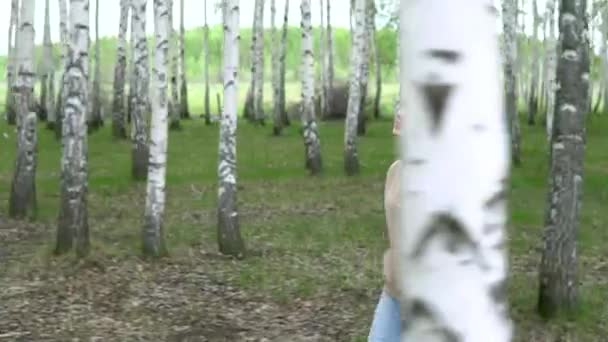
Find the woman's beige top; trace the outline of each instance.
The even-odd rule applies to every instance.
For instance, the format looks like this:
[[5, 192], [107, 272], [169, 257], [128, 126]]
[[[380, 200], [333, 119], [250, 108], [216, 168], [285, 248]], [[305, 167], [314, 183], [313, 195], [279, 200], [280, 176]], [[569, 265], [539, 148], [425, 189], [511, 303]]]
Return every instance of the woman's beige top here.
[[394, 240], [399, 223], [400, 193], [400, 181], [401, 165], [400, 161], [395, 161], [390, 167], [387, 173], [384, 194], [384, 202], [385, 212], [389, 242], [389, 248], [384, 255], [384, 265], [383, 270], [385, 281], [385, 289], [392, 297], [397, 297], [398, 293], [395, 281], [396, 273], [394, 269], [395, 262], [394, 247]]

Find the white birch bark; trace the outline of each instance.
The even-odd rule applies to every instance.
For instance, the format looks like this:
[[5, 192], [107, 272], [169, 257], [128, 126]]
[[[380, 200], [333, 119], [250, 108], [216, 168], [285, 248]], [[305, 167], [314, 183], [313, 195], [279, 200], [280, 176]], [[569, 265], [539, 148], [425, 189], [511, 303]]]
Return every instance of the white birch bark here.
[[68, 61], [65, 77], [65, 92], [63, 128], [60, 192], [60, 209], [58, 223], [56, 253], [64, 253], [71, 249], [74, 244], [78, 256], [83, 257], [89, 252], [89, 239], [87, 205], [88, 178], [87, 151], [87, 123], [86, 118], [89, 99], [89, 57], [88, 53], [89, 37], [89, 0], [70, 0], [70, 30]]
[[314, 59], [312, 29], [311, 18], [311, 0], [301, 0], [301, 28], [302, 32], [301, 49], [301, 70], [302, 90], [301, 117], [303, 128], [303, 133], [305, 148], [306, 166], [314, 176], [322, 171], [322, 163], [320, 145], [320, 139], [316, 120], [314, 98]]
[[163, 218], [165, 206], [165, 185], [168, 138], [168, 113], [167, 94], [168, 80], [167, 73], [169, 42], [168, 0], [154, 0], [153, 5], [154, 17], [155, 47], [154, 64], [152, 74], [152, 109], [150, 141], [146, 199], [143, 230], [143, 249], [144, 255], [158, 257], [166, 253], [163, 230]]
[[16, 112], [14, 98], [12, 95], [12, 89], [15, 76], [15, 72], [16, 36], [16, 32], [18, 28], [18, 20], [19, 0], [11, 0], [11, 5], [8, 34], [8, 43], [7, 56], [8, 54], [6, 81], [7, 81], [5, 105], [5, 114], [7, 122], [12, 125], [16, 123]]
[[288, 126], [290, 125], [290, 121], [286, 109], [285, 79], [286, 69], [286, 54], [287, 38], [288, 28], [289, 0], [285, 0], [285, 3], [283, 19], [283, 24], [280, 43], [279, 60], [279, 64], [278, 68], [280, 73], [279, 80], [280, 93], [279, 95], [280, 101], [279, 106], [283, 125]]
[[127, 60], [126, 57], [126, 38], [128, 23], [130, 4], [130, 0], [120, 0], [120, 9], [119, 30], [117, 42], [116, 60], [114, 70], [113, 96], [112, 113], [113, 117], [112, 126], [113, 135], [115, 138], [124, 139], [127, 137], [126, 124], [125, 101], [125, 77]]
[[518, 165], [520, 162], [520, 134], [518, 108], [518, 96], [517, 92], [518, 82], [516, 73], [518, 62], [517, 64], [518, 47], [516, 31], [517, 25], [517, 0], [503, 0], [503, 27], [505, 50], [504, 72], [505, 88], [506, 94], [505, 103], [506, 113], [509, 123], [509, 127], [511, 142], [511, 154], [514, 164]]
[[601, 58], [601, 78], [603, 82], [603, 95], [604, 101], [602, 113], [608, 113], [608, 6], [605, 5], [601, 12], [602, 23], [601, 28], [601, 48], [600, 52]]
[[546, 4], [547, 8], [547, 17], [549, 28], [549, 38], [546, 43], [547, 63], [547, 98], [546, 121], [546, 125], [547, 139], [550, 140], [552, 135], [552, 131], [555, 108], [555, 96], [557, 89], [556, 77], [557, 57], [557, 48], [555, 30], [555, 0], [547, 0]]
[[9, 216], [15, 218], [35, 217], [36, 205], [36, 193], [35, 180], [36, 172], [37, 146], [36, 114], [30, 112], [30, 103], [33, 93], [35, 74], [33, 69], [34, 63], [34, 22], [35, 0], [22, 0], [20, 10], [16, 49], [16, 76], [11, 88], [15, 102], [17, 133], [17, 140], [15, 166], [9, 201]]
[[344, 144], [344, 169], [347, 175], [354, 175], [359, 173], [359, 161], [357, 147], [357, 133], [358, 119], [361, 113], [361, 96], [362, 60], [364, 58], [364, 47], [366, 36], [366, 20], [365, 16], [366, 12], [367, 0], [355, 0], [354, 7], [354, 19], [352, 35], [353, 35], [350, 63], [350, 68], [349, 95], [345, 123]]
[[90, 129], [96, 130], [103, 125], [103, 119], [101, 115], [101, 98], [100, 80], [101, 76], [100, 59], [99, 29], [99, 0], [95, 0], [95, 33], [94, 64], [94, 72], [92, 88], [91, 105], [91, 125]]
[[179, 42], [180, 64], [180, 118], [190, 118], [188, 95], [188, 90], [186, 74], [185, 47], [185, 38], [184, 15], [184, 0], [180, 0], [180, 29]]
[[371, 13], [373, 5], [373, 0], [367, 0], [365, 10], [364, 37], [362, 44], [362, 52], [360, 66], [361, 70], [360, 81], [360, 107], [358, 115], [358, 121], [357, 130], [359, 135], [364, 135], [366, 132], [366, 123], [367, 119], [365, 110], [365, 106], [367, 101], [368, 85], [369, 73], [370, 49], [372, 34], [371, 30], [373, 26], [372, 22], [374, 19]]
[[326, 0], [327, 18], [327, 47], [326, 56], [327, 60], [325, 65], [327, 69], [326, 69], [325, 73], [326, 77], [327, 98], [326, 99], [327, 103], [326, 108], [327, 113], [331, 114], [332, 112], [333, 93], [334, 77], [334, 57], [333, 30], [331, 24], [331, 0]]
[[319, 0], [320, 14], [319, 39], [319, 55], [318, 59], [320, 66], [319, 68], [320, 78], [319, 92], [320, 116], [322, 118], [326, 116], [326, 101], [327, 95], [325, 85], [326, 87], [325, 62], [326, 64], [325, 37], [324, 14], [324, 5], [323, 0]]
[[240, 36], [239, 31], [239, 0], [224, 0], [224, 37], [223, 60], [224, 72], [223, 76], [224, 96], [224, 105], [220, 123], [218, 179], [218, 239], [219, 249], [221, 253], [238, 257], [244, 257], [245, 247], [240, 233], [237, 206], [237, 175], [236, 164], [237, 142], [236, 138], [237, 122], [239, 53]]
[[205, 123], [210, 126], [211, 122], [210, 96], [209, 79], [209, 28], [207, 20], [207, 0], [204, 0], [204, 25], [203, 32], [204, 36], [203, 41], [204, 67], [204, 80], [205, 84], [204, 95], [204, 109]]
[[61, 53], [61, 64], [62, 66], [59, 90], [57, 94], [56, 109], [56, 136], [58, 139], [62, 137], [63, 119], [64, 115], [63, 111], [65, 98], [66, 95], [65, 90], [67, 88], [66, 71], [68, 67], [69, 59], [69, 40], [70, 38], [68, 34], [68, 10], [66, 0], [58, 0], [59, 7], [60, 31]]
[[[272, 66], [271, 71], [273, 95], [273, 134], [277, 136], [281, 135], [283, 125], [281, 112], [280, 83], [280, 78], [279, 55], [281, 47], [280, 44], [274, 43], [271, 48], [272, 52]], [[271, 22], [271, 42], [278, 42], [278, 34], [276, 24], [276, 0], [270, 0]]]
[[255, 14], [257, 19], [255, 22], [256, 26], [254, 29], [254, 34], [256, 35], [255, 42], [255, 54], [254, 58], [255, 64], [254, 78], [255, 76], [254, 89], [254, 98], [253, 107], [255, 120], [263, 125], [265, 122], [265, 115], [263, 105], [264, 91], [264, 27], [263, 23], [264, 13], [264, 6], [265, 0], [256, 0]]
[[539, 79], [540, 67], [539, 63], [540, 59], [540, 51], [538, 42], [539, 40], [538, 30], [541, 22], [541, 19], [538, 10], [538, 0], [532, 0], [533, 14], [532, 38], [531, 41], [532, 46], [531, 48], [532, 52], [531, 61], [531, 79], [529, 91], [527, 121], [529, 125], [535, 125], [538, 108], [539, 94]]
[[133, 30], [134, 43], [133, 56], [135, 85], [132, 108], [133, 139], [132, 158], [132, 175], [134, 179], [139, 180], [145, 179], [147, 174], [148, 148], [147, 143], [147, 134], [146, 123], [144, 115], [147, 109], [149, 72], [148, 65], [148, 53], [146, 35], [146, 10], [147, 0], [132, 0], [133, 22], [132, 26]]
[[[503, 110], [503, 89], [499, 80], [500, 68], [496, 24], [496, 12], [490, 0], [468, 1], [467, 6], [451, 0], [401, 1], [401, 101], [408, 123], [401, 128], [401, 224], [396, 236], [397, 264], [400, 271], [397, 281], [401, 295], [401, 314], [403, 318], [401, 341], [507, 342], [511, 340], [512, 330], [506, 303], [507, 258], [505, 250], [506, 192], [509, 163], [507, 130]], [[454, 173], [460, 177], [456, 183], [453, 178]], [[475, 115], [471, 115], [471, 107], [476, 108]]]

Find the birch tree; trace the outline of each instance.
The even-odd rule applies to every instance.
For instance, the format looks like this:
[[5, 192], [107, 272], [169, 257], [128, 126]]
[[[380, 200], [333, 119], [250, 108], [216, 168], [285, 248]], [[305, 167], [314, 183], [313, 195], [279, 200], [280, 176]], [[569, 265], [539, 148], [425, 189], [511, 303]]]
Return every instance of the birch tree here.
[[278, 65], [279, 73], [279, 105], [283, 126], [290, 126], [290, 121], [286, 109], [285, 77], [286, 71], [286, 54], [288, 26], [289, 0], [285, 0], [284, 14], [283, 19], [283, 25], [280, 43], [279, 58], [279, 67]]
[[148, 54], [146, 36], [146, 10], [147, 0], [132, 0], [133, 22], [133, 36], [134, 41], [133, 54], [135, 87], [132, 102], [133, 145], [132, 150], [132, 177], [137, 180], [142, 180], [146, 178], [147, 170], [148, 152], [146, 128], [146, 123], [144, 117], [147, 108], [148, 92]]
[[327, 99], [325, 75], [326, 68], [325, 67], [326, 60], [325, 55], [326, 55], [325, 48], [325, 36], [324, 13], [324, 5], [323, 0], [319, 0], [320, 15], [319, 38], [319, 55], [318, 59], [320, 63], [320, 69], [319, 67], [320, 75], [320, 89], [319, 94], [320, 114], [321, 118], [326, 116], [326, 103]]
[[11, 87], [15, 102], [17, 133], [17, 147], [15, 167], [9, 201], [9, 216], [15, 218], [35, 217], [36, 205], [36, 189], [35, 185], [37, 150], [36, 114], [30, 111], [31, 96], [32, 98], [35, 73], [33, 69], [34, 53], [34, 26], [35, 0], [21, 0], [19, 27], [17, 35], [16, 53], [17, 57], [16, 64], [16, 77]]
[[45, 0], [45, 14], [43, 40], [43, 74], [41, 80], [41, 95], [40, 100], [41, 110], [47, 122], [47, 128], [54, 129], [55, 125], [54, 90], [54, 85], [50, 84], [54, 81], [54, 58], [52, 50], [53, 48], [50, 30], [50, 7], [49, 0]]
[[240, 233], [237, 206], [236, 144], [238, 90], [239, 48], [240, 37], [239, 30], [239, 0], [224, 0], [224, 24], [223, 67], [224, 105], [220, 121], [219, 157], [218, 174], [218, 239], [219, 249], [221, 253], [238, 257], [243, 257], [245, 252], [245, 246]]
[[45, 0], [45, 8], [43, 37], [42, 58], [40, 65], [40, 106], [38, 115], [41, 121], [46, 121], [48, 116], [47, 100], [48, 94], [48, 87], [49, 75], [52, 70], [52, 44], [50, 32], [50, 11], [49, 0]]
[[95, 0], [95, 33], [94, 64], [95, 65], [93, 83], [91, 101], [91, 126], [90, 128], [94, 130], [103, 125], [103, 119], [101, 113], [101, 101], [100, 77], [101, 77], [100, 60], [99, 28], [99, 0]]
[[374, 103], [374, 116], [376, 119], [380, 117], [380, 105], [382, 90], [382, 79], [381, 70], [380, 55], [377, 47], [376, 40], [377, 33], [375, 20], [377, 12], [376, 6], [374, 1], [371, 1], [371, 15], [372, 17], [371, 22], [370, 41], [372, 53], [374, 57], [375, 73], [375, 77], [376, 85]]
[[184, 0], [180, 0], [180, 29], [179, 42], [180, 64], [180, 118], [190, 118], [189, 106], [188, 97], [188, 91], [186, 75], [185, 47], [185, 39], [184, 16]]
[[326, 69], [325, 73], [326, 77], [326, 81], [327, 95], [326, 102], [327, 100], [326, 110], [328, 113], [332, 113], [333, 92], [334, 76], [334, 61], [333, 38], [333, 30], [331, 24], [331, 7], [330, 0], [326, 0], [327, 24], [327, 29], [326, 33], [327, 37], [327, 45], [326, 56], [327, 60], [325, 64]]
[[125, 91], [125, 81], [126, 65], [127, 61], [126, 56], [126, 37], [129, 14], [130, 2], [132, 0], [120, 0], [120, 7], [119, 32], [118, 37], [116, 55], [116, 61], [114, 69], [113, 97], [112, 110], [113, 115], [112, 128], [113, 136], [116, 138], [123, 139], [127, 138], [125, 109], [124, 105], [125, 101], [124, 95]]
[[301, 0], [301, 28], [302, 32], [301, 49], [301, 72], [302, 88], [301, 117], [303, 128], [303, 135], [305, 147], [306, 166], [313, 175], [319, 174], [322, 169], [322, 163], [320, 145], [320, 139], [316, 120], [314, 100], [314, 56], [311, 17], [311, 0]]
[[366, 117], [365, 106], [367, 98], [369, 73], [369, 69], [371, 36], [371, 32], [374, 18], [371, 14], [373, 6], [373, 0], [366, 0], [364, 30], [364, 37], [361, 42], [362, 46], [362, 55], [361, 62], [359, 66], [362, 70], [360, 76], [360, 106], [358, 120], [357, 131], [359, 135], [364, 135], [366, 132], [366, 123], [367, 119]]
[[60, 186], [60, 206], [58, 222], [57, 239], [55, 252], [59, 254], [67, 252], [74, 246], [78, 256], [83, 257], [88, 253], [90, 244], [89, 239], [87, 200], [88, 185], [87, 142], [87, 123], [86, 119], [89, 97], [89, 57], [88, 52], [89, 30], [89, 0], [70, 0], [70, 35], [67, 68], [65, 74], [65, 92], [63, 128]]
[[255, 20], [256, 26], [253, 33], [255, 36], [255, 55], [253, 56], [255, 65], [254, 74], [255, 81], [254, 82], [254, 87], [253, 108], [255, 121], [263, 125], [265, 122], [265, 115], [263, 105], [263, 100], [264, 94], [263, 90], [264, 86], [264, 30], [263, 26], [264, 10], [264, 4], [265, 0], [255, 0], [255, 15], [257, 19]]
[[[279, 65], [279, 53], [281, 48], [279, 44], [273, 44], [271, 48], [272, 52], [272, 68], [271, 72], [272, 76], [273, 102], [273, 134], [277, 136], [281, 135], [283, 126], [281, 109], [280, 86], [280, 67], [276, 67]], [[271, 22], [271, 42], [277, 42], [277, 30], [275, 21], [276, 17], [276, 0], [270, 0]]]
[[555, 0], [546, 0], [546, 12], [549, 29], [549, 37], [545, 42], [545, 49], [547, 56], [547, 69], [546, 78], [547, 95], [546, 118], [546, 128], [548, 141], [550, 140], [552, 135], [552, 130], [555, 107], [556, 80], [557, 52], [557, 47], [555, 35]]
[[178, 74], [179, 54], [176, 47], [177, 42], [177, 35], [173, 25], [173, 10], [174, 0], [169, 0], [169, 26], [170, 34], [169, 41], [170, 47], [169, 51], [170, 55], [170, 76], [171, 94], [168, 106], [169, 110], [170, 124], [170, 129], [175, 130], [181, 129], [180, 119], [179, 102]]
[[60, 37], [61, 45], [61, 60], [62, 70], [61, 79], [58, 93], [57, 94], [57, 99], [55, 104], [56, 124], [56, 135], [57, 139], [62, 138], [63, 120], [64, 115], [63, 111], [64, 107], [64, 99], [66, 95], [65, 89], [67, 88], [66, 81], [67, 83], [66, 73], [68, 68], [69, 58], [69, 48], [68, 21], [68, 12], [66, 0], [59, 0]]
[[520, 137], [519, 118], [517, 104], [517, 88], [518, 84], [516, 72], [517, 66], [517, 38], [516, 34], [517, 20], [517, 0], [503, 0], [503, 24], [505, 57], [504, 66], [505, 92], [506, 90], [505, 106], [509, 123], [510, 136], [511, 140], [511, 153], [514, 164], [520, 165]]
[[585, 1], [561, 0], [559, 15], [559, 35], [560, 52], [557, 68], [557, 83], [561, 86], [557, 89], [554, 123], [551, 140], [549, 192], [543, 240], [544, 242], [539, 273], [540, 281], [538, 304], [539, 313], [545, 317], [553, 317], [559, 313], [573, 309], [576, 305], [578, 293], [576, 239], [580, 223], [580, 213], [583, 185], [583, 168], [585, 141], [585, 126], [584, 111], [587, 99], [585, 81], [588, 77], [588, 62], [583, 55], [585, 47], [584, 27]]
[[604, 99], [604, 106], [602, 112], [604, 113], [608, 113], [608, 6], [604, 5], [603, 9], [601, 11], [602, 22], [601, 27], [601, 60], [601, 78], [603, 81], [603, 92], [602, 96]]
[[14, 99], [12, 95], [12, 91], [15, 74], [16, 39], [15, 38], [18, 27], [18, 22], [19, 0], [11, 0], [11, 8], [8, 33], [8, 47], [7, 51], [8, 55], [7, 68], [7, 76], [6, 78], [7, 82], [5, 104], [5, 113], [7, 122], [13, 126], [16, 122], [16, 111]]
[[349, 92], [346, 120], [345, 119], [344, 154], [344, 168], [347, 175], [354, 175], [359, 173], [359, 162], [357, 148], [357, 133], [358, 119], [361, 114], [361, 89], [362, 68], [361, 66], [364, 55], [364, 49], [366, 30], [366, 8], [368, 0], [355, 0], [354, 7], [353, 41], [353, 46], [351, 50]]
[[531, 79], [528, 102], [528, 125], [534, 125], [536, 121], [536, 116], [539, 106], [539, 76], [540, 68], [539, 64], [540, 58], [540, 54], [538, 40], [538, 31], [541, 21], [538, 9], [538, 0], [532, 0], [533, 10], [532, 12], [533, 16], [533, 30], [531, 42], [532, 42], [531, 73]]
[[163, 229], [163, 219], [165, 204], [165, 187], [168, 135], [168, 115], [167, 94], [168, 80], [167, 76], [169, 37], [170, 32], [168, 16], [169, 9], [168, 0], [154, 0], [153, 4], [154, 8], [155, 51], [152, 84], [153, 89], [149, 163], [147, 183], [147, 192], [144, 217], [143, 236], [143, 247], [144, 255], [156, 257], [166, 254]]
[[[449, 0], [401, 1], [402, 40], [401, 45], [401, 103], [407, 115], [407, 123], [401, 130], [401, 223], [396, 235], [398, 278], [402, 316], [407, 324], [402, 325], [401, 341], [428, 341], [507, 342], [511, 340], [512, 331], [506, 300], [507, 259], [505, 250], [506, 192], [509, 163], [508, 141], [503, 109], [503, 90], [499, 80], [500, 68], [496, 24], [497, 16], [490, 0], [471, 0], [467, 5]], [[462, 177], [455, 183], [452, 176], [455, 171]]]
[[209, 29], [207, 21], [207, 0], [204, 0], [204, 25], [203, 32], [204, 36], [203, 43], [204, 65], [204, 80], [205, 84], [204, 95], [204, 110], [205, 122], [208, 126], [211, 124], [210, 101], [209, 76], [209, 43], [208, 45], [209, 37]]

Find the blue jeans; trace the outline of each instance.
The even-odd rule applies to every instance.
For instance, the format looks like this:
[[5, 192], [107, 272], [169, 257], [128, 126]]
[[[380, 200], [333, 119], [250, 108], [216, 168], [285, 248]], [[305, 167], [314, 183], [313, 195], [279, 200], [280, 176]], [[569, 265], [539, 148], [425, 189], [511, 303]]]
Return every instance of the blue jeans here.
[[368, 338], [368, 342], [399, 342], [400, 340], [401, 321], [400, 314], [400, 309], [398, 300], [389, 295], [385, 290], [383, 290], [376, 308], [375, 311], [373, 320]]

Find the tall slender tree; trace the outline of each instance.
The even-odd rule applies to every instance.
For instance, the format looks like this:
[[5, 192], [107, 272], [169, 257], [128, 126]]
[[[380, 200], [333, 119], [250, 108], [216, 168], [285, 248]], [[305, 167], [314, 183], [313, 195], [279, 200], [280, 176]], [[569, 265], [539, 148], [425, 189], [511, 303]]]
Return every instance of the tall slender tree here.
[[49, 0], [45, 0], [45, 13], [44, 20], [43, 43], [43, 49], [42, 58], [39, 71], [40, 73], [40, 104], [38, 116], [41, 121], [46, 121], [48, 116], [47, 100], [48, 94], [48, 87], [49, 75], [52, 71], [52, 45], [50, 29], [50, 11]]
[[260, 19], [258, 15], [258, 8], [260, 0], [255, 0], [254, 7], [252, 30], [251, 36], [250, 53], [250, 73], [251, 71], [250, 80], [250, 85], [248, 89], [245, 104], [244, 117], [251, 121], [255, 121], [256, 116], [254, 111], [255, 93], [256, 72], [257, 62], [256, 58], [257, 44], [257, 36], [258, 22]]
[[8, 35], [8, 47], [7, 76], [6, 78], [7, 82], [5, 105], [5, 113], [7, 122], [13, 126], [16, 122], [16, 112], [14, 98], [12, 95], [12, 89], [16, 71], [15, 68], [16, 43], [15, 34], [18, 28], [18, 24], [19, 0], [11, 0], [11, 8]]
[[184, 15], [184, 0], [180, 0], [180, 29], [179, 42], [180, 64], [180, 118], [190, 118], [189, 106], [188, 97], [188, 91], [186, 73], [185, 48], [185, 38]]
[[86, 118], [89, 99], [89, 58], [88, 54], [89, 32], [89, 0], [70, 0], [70, 33], [68, 61], [65, 77], [65, 92], [63, 128], [60, 188], [60, 208], [58, 221], [57, 240], [55, 252], [59, 254], [67, 252], [75, 245], [76, 254], [81, 257], [87, 255], [90, 247], [88, 223], [87, 196], [88, 189], [87, 136], [87, 123]]
[[209, 28], [207, 20], [207, 0], [204, 0], [204, 36], [203, 43], [204, 65], [204, 79], [205, 83], [204, 96], [204, 110], [205, 122], [208, 126], [211, 124], [210, 101], [209, 75]]
[[327, 28], [326, 32], [327, 40], [326, 56], [327, 60], [325, 64], [326, 69], [325, 73], [326, 77], [326, 85], [327, 91], [326, 102], [327, 100], [326, 111], [331, 114], [333, 109], [332, 110], [334, 79], [334, 56], [333, 35], [333, 31], [331, 23], [331, 7], [330, 0], [326, 0], [327, 24]]
[[290, 121], [286, 109], [285, 77], [286, 71], [286, 54], [287, 40], [288, 26], [289, 4], [289, 0], [285, 0], [284, 14], [283, 19], [283, 24], [280, 43], [279, 58], [279, 105], [283, 126], [290, 126]]
[[255, 54], [254, 58], [255, 68], [254, 73], [255, 81], [253, 108], [255, 121], [263, 125], [265, 122], [265, 115], [263, 105], [264, 91], [264, 27], [263, 23], [264, 15], [264, 6], [265, 0], [256, 0], [255, 5], [255, 15], [257, 18], [255, 22], [257, 26], [254, 30], [255, 38]]
[[319, 94], [320, 114], [321, 118], [326, 116], [327, 93], [326, 92], [326, 77], [325, 73], [326, 69], [325, 67], [326, 59], [325, 57], [326, 53], [325, 49], [326, 41], [325, 43], [324, 5], [323, 0], [319, 0], [320, 15], [319, 38], [319, 56], [318, 58], [320, 66], [319, 70], [320, 78]]
[[120, 7], [119, 32], [118, 37], [116, 55], [116, 61], [114, 69], [114, 86], [112, 109], [113, 117], [112, 126], [113, 136], [116, 138], [123, 139], [127, 138], [125, 107], [124, 108], [125, 100], [124, 96], [125, 90], [125, 81], [126, 65], [127, 61], [126, 56], [126, 37], [129, 14], [130, 0], [120, 0]]
[[364, 135], [366, 132], [366, 122], [367, 120], [365, 108], [367, 98], [368, 86], [370, 57], [371, 31], [373, 24], [374, 17], [371, 13], [373, 6], [373, 0], [367, 0], [365, 8], [364, 39], [362, 42], [362, 58], [359, 67], [361, 68], [360, 83], [360, 107], [358, 115], [358, 120], [357, 131], [359, 135]]
[[152, 84], [153, 89], [149, 163], [147, 183], [147, 191], [143, 230], [143, 247], [144, 255], [156, 257], [166, 254], [163, 229], [163, 219], [165, 204], [165, 187], [168, 135], [168, 121], [167, 90], [168, 80], [167, 76], [168, 56], [168, 39], [170, 33], [168, 15], [168, 0], [154, 0], [153, 4], [154, 8], [155, 49]]
[[372, 21], [371, 19], [370, 45], [373, 57], [375, 68], [375, 78], [376, 84], [375, 88], [374, 109], [374, 117], [379, 119], [380, 115], [380, 105], [382, 90], [382, 78], [381, 71], [380, 54], [376, 42], [377, 37], [376, 22], [375, 17], [376, 19], [377, 10], [376, 5], [373, 0], [371, 3], [371, 11]]
[[179, 58], [180, 54], [176, 46], [177, 42], [177, 35], [173, 25], [174, 0], [169, 0], [169, 26], [170, 34], [169, 41], [170, 47], [169, 51], [170, 55], [170, 76], [171, 94], [168, 105], [169, 109], [170, 125], [170, 129], [175, 130], [181, 129], [180, 119], [179, 102], [178, 72]]
[[504, 67], [505, 86], [506, 96], [505, 101], [506, 113], [509, 123], [511, 143], [511, 153], [514, 164], [519, 165], [521, 161], [520, 156], [520, 137], [519, 118], [517, 104], [517, 86], [518, 84], [516, 72], [517, 66], [517, 37], [516, 33], [517, 23], [517, 0], [503, 0], [503, 23], [505, 58]]
[[240, 40], [239, 27], [239, 0], [224, 0], [223, 6], [224, 36], [223, 61], [224, 75], [223, 79], [224, 91], [224, 106], [220, 121], [218, 180], [219, 189], [218, 194], [219, 199], [218, 208], [218, 239], [219, 249], [221, 253], [234, 256], [239, 258], [244, 256], [245, 246], [240, 233], [237, 206], [237, 172], [236, 165], [237, 141], [236, 137], [237, 123], [238, 83], [239, 59], [239, 44]]
[[547, 211], [545, 219], [544, 242], [539, 273], [540, 283], [538, 302], [538, 310], [542, 316], [551, 317], [576, 307], [578, 294], [576, 239], [580, 222], [580, 214], [583, 186], [583, 167], [585, 143], [585, 121], [584, 117], [587, 98], [585, 82], [588, 77], [588, 60], [584, 55], [586, 37], [584, 30], [586, 1], [560, 0], [559, 13], [559, 41], [561, 53], [558, 60], [557, 73], [557, 82], [559, 86], [556, 96], [555, 114], [551, 140], [549, 193], [547, 200]]
[[313, 42], [311, 18], [311, 0], [301, 0], [301, 28], [302, 32], [301, 51], [301, 70], [302, 90], [301, 119], [303, 127], [303, 134], [305, 149], [306, 166], [313, 175], [319, 174], [322, 169], [322, 165], [320, 141], [318, 127], [316, 121], [314, 94], [314, 59]]
[[545, 52], [547, 56], [546, 89], [547, 87], [547, 102], [545, 119], [546, 123], [547, 139], [550, 140], [552, 135], [552, 129], [555, 110], [555, 104], [556, 100], [555, 96], [557, 88], [556, 83], [557, 50], [555, 34], [555, 0], [546, 0], [546, 19], [548, 23], [549, 36], [545, 44]]
[[603, 92], [602, 97], [604, 98], [602, 113], [608, 113], [608, 6], [604, 5], [601, 11], [602, 24], [601, 25], [601, 57], [601, 71], [602, 79], [604, 83], [603, 88]]
[[100, 55], [99, 26], [99, 0], [95, 0], [95, 40], [94, 57], [93, 59], [95, 68], [93, 81], [91, 101], [91, 125], [90, 129], [94, 130], [103, 125], [103, 120], [101, 110], [101, 91], [100, 84], [101, 80]]
[[67, 87], [66, 83], [67, 81], [66, 73], [68, 68], [69, 58], [69, 42], [70, 38], [68, 34], [68, 13], [66, 0], [59, 0], [60, 37], [61, 45], [61, 66], [62, 66], [60, 83], [57, 95], [57, 100], [55, 104], [56, 124], [56, 136], [58, 139], [62, 138], [63, 119], [64, 113], [63, 114], [65, 96], [67, 95], [65, 90]]
[[357, 148], [357, 127], [361, 109], [361, 90], [362, 66], [364, 55], [364, 47], [366, 36], [366, 8], [368, 0], [355, 0], [354, 8], [353, 39], [353, 46], [351, 50], [349, 92], [346, 120], [345, 122], [344, 151], [344, 168], [347, 175], [354, 175], [359, 173], [359, 162]]
[[132, 99], [133, 144], [132, 153], [132, 177], [137, 180], [142, 180], [146, 178], [148, 163], [148, 151], [146, 125], [144, 114], [147, 108], [149, 76], [148, 61], [148, 53], [146, 35], [146, 10], [147, 0], [132, 0], [133, 22], [133, 35], [134, 39], [133, 54], [135, 87]]
[[[279, 61], [280, 45], [275, 43], [271, 47], [272, 68], [271, 68], [273, 96], [273, 134], [277, 136], [281, 135], [283, 126], [280, 100], [281, 102], [280, 93], [280, 74]], [[275, 19], [276, 19], [276, 0], [270, 0], [271, 22], [271, 42], [277, 42], [278, 36]]]
[[[503, 109], [503, 90], [499, 80], [500, 69], [496, 23], [497, 17], [491, 0], [479, 0], [463, 3], [447, 1], [401, 1], [402, 40], [401, 47], [401, 103], [407, 115], [407, 123], [401, 130], [401, 221], [396, 237], [398, 279], [402, 317], [407, 317], [407, 324], [402, 325], [401, 341], [482, 341], [509, 342], [512, 336], [512, 325], [509, 319], [506, 298], [507, 260], [505, 249], [506, 193], [509, 159], [507, 132]], [[456, 171], [463, 177], [456, 182], [450, 176]], [[471, 115], [471, 103], [475, 104], [477, 115]]]
[[538, 29], [541, 23], [541, 18], [538, 9], [538, 0], [532, 0], [533, 10], [532, 12], [533, 16], [533, 28], [531, 42], [532, 57], [531, 58], [531, 79], [528, 102], [528, 125], [534, 125], [536, 121], [536, 115], [539, 108], [539, 79], [540, 67], [539, 63], [540, 59], [540, 47], [538, 43]]
[[12, 87], [12, 92], [15, 99], [15, 109], [17, 113], [17, 149], [15, 167], [9, 202], [9, 216], [16, 218], [34, 217], [36, 209], [36, 190], [35, 185], [37, 150], [36, 114], [30, 111], [31, 96], [33, 98], [34, 72], [33, 68], [34, 52], [34, 26], [35, 0], [21, 0], [19, 27], [17, 35], [16, 53], [17, 57], [17, 74]]

